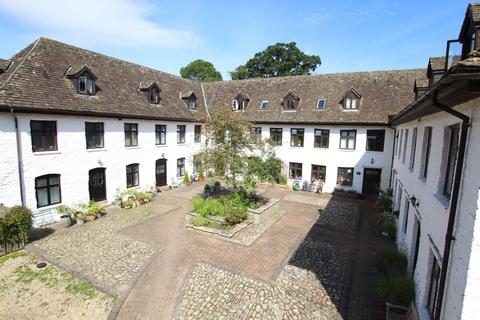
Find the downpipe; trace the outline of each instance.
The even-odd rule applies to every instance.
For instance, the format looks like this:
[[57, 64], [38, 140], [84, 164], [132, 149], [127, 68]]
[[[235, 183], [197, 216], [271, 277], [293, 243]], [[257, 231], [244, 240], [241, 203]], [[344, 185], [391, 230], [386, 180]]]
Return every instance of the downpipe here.
[[20, 197], [22, 206], [26, 206], [24, 194], [24, 182], [23, 165], [23, 161], [21, 143], [21, 137], [19, 128], [18, 123], [18, 119], [15, 113], [13, 108], [10, 109], [10, 113], [12, 116], [14, 121], [16, 137], [16, 141], [17, 161], [18, 169], [19, 181]]

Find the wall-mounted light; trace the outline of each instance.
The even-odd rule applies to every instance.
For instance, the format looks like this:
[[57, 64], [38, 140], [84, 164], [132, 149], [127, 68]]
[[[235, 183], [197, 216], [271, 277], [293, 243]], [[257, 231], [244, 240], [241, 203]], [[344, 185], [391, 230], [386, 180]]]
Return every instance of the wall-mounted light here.
[[99, 166], [103, 166], [103, 161], [102, 163], [101, 159], [97, 159], [99, 160], [97, 162]]
[[163, 152], [161, 155], [162, 158], [165, 158], [165, 156]]
[[419, 206], [419, 202], [415, 196], [412, 196], [410, 199], [411, 203], [413, 207], [417, 207]]

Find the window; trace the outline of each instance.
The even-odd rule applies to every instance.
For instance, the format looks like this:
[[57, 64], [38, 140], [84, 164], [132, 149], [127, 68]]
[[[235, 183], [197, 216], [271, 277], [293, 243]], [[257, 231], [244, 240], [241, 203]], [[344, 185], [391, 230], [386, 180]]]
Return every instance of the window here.
[[78, 92], [82, 94], [91, 95], [95, 94], [94, 93], [95, 86], [94, 85], [94, 81], [91, 77], [87, 76], [80, 76], [78, 79]]
[[449, 133], [450, 137], [447, 158], [447, 164], [445, 178], [443, 188], [443, 193], [446, 197], [450, 199], [452, 186], [457, 157], [458, 149], [459, 132], [459, 128], [458, 124], [453, 126], [449, 127]]
[[189, 109], [192, 110], [196, 110], [197, 106], [197, 102], [196, 98], [192, 96], [188, 99], [188, 103], [187, 104]]
[[369, 151], [377, 151], [382, 152], [384, 151], [385, 131], [386, 130], [367, 130], [367, 143], [366, 150]]
[[356, 141], [356, 130], [341, 130], [340, 133], [340, 149], [353, 150], [355, 149]]
[[412, 171], [413, 170], [415, 162], [416, 147], [417, 141], [417, 128], [414, 128], [412, 134], [412, 138], [410, 156], [409, 167]]
[[158, 145], [165, 145], [166, 143], [166, 125], [155, 125], [155, 144]]
[[406, 157], [407, 147], [408, 137], [409, 129], [405, 129], [403, 145], [402, 156], [402, 163], [405, 163]]
[[406, 234], [408, 225], [409, 212], [410, 202], [409, 204], [409, 199], [406, 194], [405, 199], [404, 217], [403, 230], [404, 234]]
[[181, 144], [185, 143], [185, 136], [186, 126], [184, 125], [177, 125], [177, 144]]
[[475, 30], [472, 34], [470, 41], [470, 52], [475, 50], [476, 48], [476, 32]]
[[270, 128], [270, 136], [271, 144], [274, 146], [282, 146], [282, 142], [283, 130], [282, 128]]
[[262, 128], [260, 127], [251, 127], [251, 129], [250, 130], [252, 135], [254, 135], [254, 138], [257, 143], [261, 142], [262, 138]]
[[425, 127], [424, 132], [423, 140], [422, 159], [422, 164], [421, 175], [423, 178], [427, 178], [429, 161], [430, 155], [432, 132], [433, 128], [431, 127]]
[[353, 174], [354, 168], [338, 167], [337, 178], [337, 185], [348, 186], [352, 186], [353, 184]]
[[312, 165], [311, 177], [311, 181], [320, 181], [325, 182], [326, 172], [326, 166], [316, 165]]
[[401, 147], [403, 139], [403, 135], [404, 129], [401, 129], [400, 133], [400, 137], [398, 141], [398, 159], [402, 158], [401, 157], [402, 151], [402, 147]]
[[397, 156], [398, 152], [399, 136], [399, 132], [397, 131], [395, 131], [395, 139], [394, 137], [395, 148], [394, 155]]
[[196, 143], [200, 143], [201, 141], [201, 134], [202, 126], [200, 125], [195, 125], [194, 128], [194, 142]]
[[30, 122], [32, 142], [32, 148], [33, 152], [46, 151], [52, 151], [57, 150], [57, 134], [56, 121], [38, 121], [32, 120]]
[[268, 108], [269, 102], [268, 100], [263, 100], [260, 105], [260, 109], [262, 110], [266, 110]]
[[177, 159], [177, 177], [183, 177], [185, 174], [185, 158], [181, 158]]
[[440, 273], [440, 267], [438, 262], [434, 255], [432, 253], [433, 257], [432, 265], [430, 273], [430, 280], [428, 293], [427, 308], [431, 319], [433, 319], [435, 311], [437, 300], [437, 296], [438, 288]]
[[127, 188], [129, 188], [134, 187], [139, 185], [139, 164], [131, 164], [126, 166], [126, 176]]
[[320, 98], [317, 100], [316, 109], [325, 109], [327, 101], [327, 99], [325, 98]]
[[294, 98], [295, 97], [289, 95], [284, 99], [283, 108], [285, 110], [290, 110], [288, 111], [296, 110], [296, 108], [298, 104], [298, 100]]
[[352, 91], [349, 92], [343, 99], [343, 108], [347, 110], [355, 110], [359, 108], [360, 101], [360, 97]]
[[50, 175], [45, 175], [35, 178], [35, 187], [37, 204], [37, 208], [39, 208], [51, 205], [61, 203], [60, 174], [48, 174]]
[[138, 124], [130, 123], [125, 123], [124, 125], [125, 139], [125, 146], [128, 147], [134, 146], [138, 146]]
[[248, 99], [243, 95], [239, 94], [232, 102], [232, 110], [236, 111], [240, 111], [245, 110], [248, 104]]
[[290, 162], [289, 165], [289, 177], [290, 179], [301, 180], [302, 178], [302, 163], [296, 163]]
[[103, 148], [104, 146], [104, 123], [98, 122], [85, 122], [86, 145], [87, 149]]
[[156, 104], [160, 103], [159, 102], [159, 92], [156, 86], [152, 86], [148, 92], [148, 97], [149, 103]]
[[290, 146], [299, 147], [303, 147], [304, 143], [304, 129], [300, 129], [292, 128], [291, 131], [291, 139]]
[[317, 148], [328, 148], [329, 146], [329, 136], [330, 130], [316, 129], [314, 131], [314, 147]]

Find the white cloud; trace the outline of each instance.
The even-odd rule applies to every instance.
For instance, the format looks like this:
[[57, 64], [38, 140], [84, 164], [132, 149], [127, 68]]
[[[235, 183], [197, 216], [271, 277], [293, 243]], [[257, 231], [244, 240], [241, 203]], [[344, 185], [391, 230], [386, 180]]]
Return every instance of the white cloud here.
[[154, 15], [157, 19], [162, 9], [142, 1], [126, 0], [84, 0], [80, 1], [70, 0], [0, 0], [0, 11], [34, 28], [38, 34], [70, 42], [74, 42], [80, 45], [112, 45], [122, 47], [148, 47], [152, 48], [171, 47], [190, 47], [199, 45], [202, 41], [201, 37], [193, 31], [167, 27], [152, 21]]

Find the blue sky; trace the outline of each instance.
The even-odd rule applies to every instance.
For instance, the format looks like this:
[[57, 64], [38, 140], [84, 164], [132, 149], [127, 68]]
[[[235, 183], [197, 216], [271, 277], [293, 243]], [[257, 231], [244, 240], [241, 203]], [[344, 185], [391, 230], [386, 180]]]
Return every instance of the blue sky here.
[[429, 56], [444, 55], [446, 40], [457, 38], [468, 2], [459, 0], [399, 1], [374, 0], [354, 1], [306, 1], [262, 0], [226, 1], [190, 0], [186, 1], [82, 0], [0, 0], [0, 58], [8, 58], [37, 38], [43, 36], [178, 75], [181, 67], [198, 58], [211, 61], [225, 78], [229, 78], [228, 72], [243, 64], [256, 53], [277, 42], [295, 41], [302, 50], [310, 54], [319, 54], [323, 63], [315, 73], [381, 70], [425, 67]]

